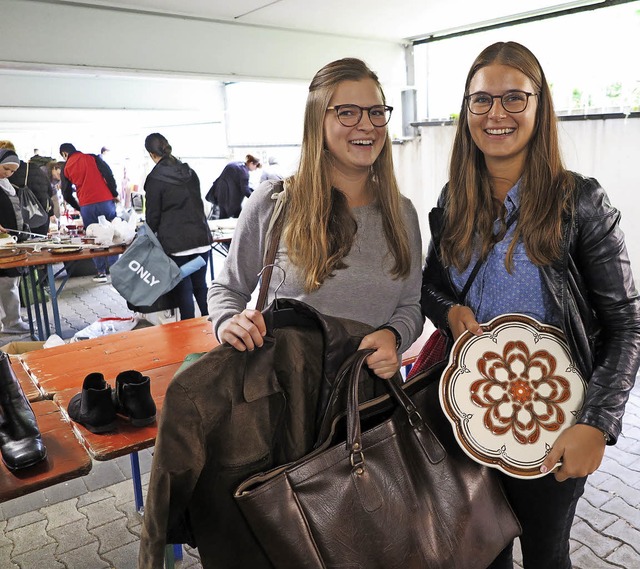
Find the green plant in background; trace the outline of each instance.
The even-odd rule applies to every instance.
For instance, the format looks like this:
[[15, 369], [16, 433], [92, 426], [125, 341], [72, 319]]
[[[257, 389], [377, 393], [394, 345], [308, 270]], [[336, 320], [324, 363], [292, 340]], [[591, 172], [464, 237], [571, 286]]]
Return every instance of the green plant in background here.
[[606, 96], [612, 99], [620, 97], [622, 93], [622, 85], [619, 81], [606, 87]]
[[582, 106], [582, 92], [579, 88], [574, 88], [572, 92], [572, 108], [575, 109], [580, 109]]
[[631, 98], [631, 111], [636, 112], [640, 111], [640, 83], [632, 90], [630, 100]]
[[622, 85], [620, 82], [616, 82], [607, 86], [605, 90], [606, 97], [610, 100], [610, 106], [617, 106], [622, 104]]

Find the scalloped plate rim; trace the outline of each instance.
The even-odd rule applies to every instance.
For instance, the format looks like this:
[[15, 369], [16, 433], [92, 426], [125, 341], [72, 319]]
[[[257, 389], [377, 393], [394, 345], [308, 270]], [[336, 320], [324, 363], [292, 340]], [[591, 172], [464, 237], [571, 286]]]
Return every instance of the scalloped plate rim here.
[[[575, 415], [583, 405], [586, 384], [576, 368], [561, 330], [557, 327], [541, 323], [537, 320], [524, 314], [508, 313], [499, 316], [481, 325], [485, 333], [480, 338], [467, 331], [457, 339], [451, 350], [448, 363], [443, 371], [438, 390], [441, 408], [451, 424], [456, 440], [464, 452], [474, 461], [489, 467], [494, 468], [512, 477], [524, 479], [538, 478], [546, 475], [539, 472], [539, 467], [550, 448], [547, 443], [545, 455], [529, 462], [530, 466], [519, 466], [502, 458], [506, 449], [504, 445], [491, 449], [492, 453], [485, 451], [475, 441], [469, 440], [465, 432], [470, 416], [459, 413], [460, 406], [451, 398], [450, 390], [451, 376], [457, 372], [462, 374], [460, 361], [466, 349], [480, 340], [490, 339], [493, 332], [498, 332], [513, 326], [532, 329], [546, 338], [551, 338], [563, 349], [573, 371], [572, 376], [578, 379], [582, 388], [580, 408], [566, 411]], [[554, 435], [557, 437], [569, 424]]]

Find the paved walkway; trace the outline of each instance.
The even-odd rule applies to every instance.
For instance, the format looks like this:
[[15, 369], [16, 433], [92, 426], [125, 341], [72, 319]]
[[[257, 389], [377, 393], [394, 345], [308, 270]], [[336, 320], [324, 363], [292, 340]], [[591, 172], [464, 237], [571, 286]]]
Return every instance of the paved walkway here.
[[[94, 462], [92, 471], [86, 476], [0, 504], [0, 569], [135, 569], [142, 518], [135, 510], [129, 457], [123, 457], [109, 462]], [[608, 447], [602, 467], [589, 479], [584, 498], [580, 501], [572, 533], [572, 556], [575, 569], [640, 569], [640, 381], [632, 393], [624, 421], [624, 431], [616, 447]], [[93, 283], [90, 276], [70, 279], [60, 299], [60, 309], [65, 340], [100, 317], [113, 316], [130, 316], [125, 303], [111, 285]], [[150, 449], [139, 452], [143, 486], [145, 494], [152, 455]], [[182, 561], [176, 563], [177, 568], [202, 568], [195, 551], [187, 548]], [[0, 335], [0, 344], [29, 338]]]

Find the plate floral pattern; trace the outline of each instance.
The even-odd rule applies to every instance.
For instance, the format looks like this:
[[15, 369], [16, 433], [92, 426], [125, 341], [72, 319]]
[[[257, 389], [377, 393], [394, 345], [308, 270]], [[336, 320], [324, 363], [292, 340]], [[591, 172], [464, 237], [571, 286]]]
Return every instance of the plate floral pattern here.
[[586, 386], [573, 361], [561, 330], [521, 314], [505, 314], [481, 326], [484, 332], [480, 337], [465, 332], [455, 343], [440, 384], [440, 401], [443, 409], [453, 426], [456, 438], [463, 449], [472, 459], [518, 478], [533, 478], [543, 476], [538, 469], [560, 433], [575, 423], [576, 417], [583, 404]]

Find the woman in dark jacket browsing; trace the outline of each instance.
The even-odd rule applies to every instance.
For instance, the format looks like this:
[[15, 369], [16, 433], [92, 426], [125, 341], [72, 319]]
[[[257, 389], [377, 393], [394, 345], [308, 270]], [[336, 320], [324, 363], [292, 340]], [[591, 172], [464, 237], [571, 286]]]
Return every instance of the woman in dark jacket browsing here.
[[237, 218], [241, 212], [243, 199], [250, 197], [252, 191], [249, 185], [250, 173], [261, 167], [259, 159], [248, 153], [244, 162], [232, 162], [226, 165], [219, 177], [216, 179], [207, 195], [207, 199], [213, 203], [218, 205], [220, 209], [219, 218]]
[[200, 183], [197, 175], [187, 164], [183, 163], [172, 155], [172, 148], [165, 137], [158, 133], [153, 133], [146, 137], [145, 147], [156, 165], [145, 180], [146, 208], [146, 222], [157, 236], [165, 251], [180, 267], [200, 256], [205, 264], [188, 275], [175, 287], [171, 293], [177, 301], [181, 319], [186, 319], [195, 317], [194, 296], [198, 305], [201, 315], [208, 315], [207, 300], [206, 266], [210, 247], [210, 235], [200, 191]]

